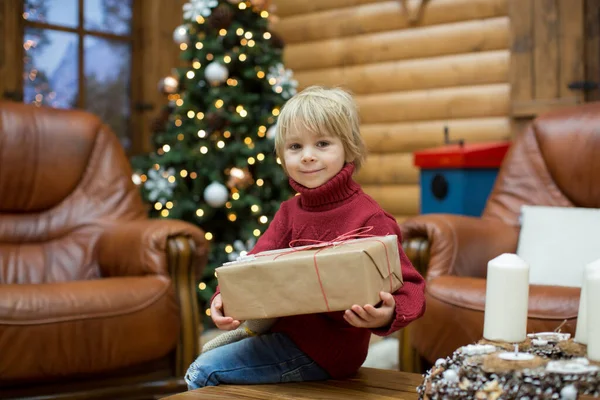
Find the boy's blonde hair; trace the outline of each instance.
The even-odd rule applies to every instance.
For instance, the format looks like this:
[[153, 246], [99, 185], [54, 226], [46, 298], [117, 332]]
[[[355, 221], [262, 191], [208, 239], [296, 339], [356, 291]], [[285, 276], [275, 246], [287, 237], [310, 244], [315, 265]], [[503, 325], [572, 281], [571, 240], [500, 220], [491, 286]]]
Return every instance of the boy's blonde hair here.
[[337, 137], [342, 141], [347, 162], [354, 162], [356, 172], [361, 168], [366, 156], [366, 147], [360, 134], [358, 112], [356, 104], [351, 94], [340, 88], [328, 88], [317, 86], [312, 86], [305, 89], [294, 96], [284, 105], [278, 118], [275, 140], [275, 149], [285, 171], [286, 167], [283, 155], [286, 138], [290, 131], [299, 132], [306, 131], [319, 134], [327, 133]]

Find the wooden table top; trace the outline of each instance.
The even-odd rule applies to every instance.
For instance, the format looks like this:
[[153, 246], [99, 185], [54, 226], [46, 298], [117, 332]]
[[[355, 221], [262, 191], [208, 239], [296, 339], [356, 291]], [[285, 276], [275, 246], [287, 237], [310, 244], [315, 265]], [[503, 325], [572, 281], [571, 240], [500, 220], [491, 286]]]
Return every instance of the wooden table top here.
[[344, 400], [353, 399], [378, 400], [400, 399], [413, 400], [419, 399], [415, 389], [422, 381], [422, 375], [389, 370], [381, 370], [369, 368], [361, 368], [355, 377], [344, 380], [331, 380], [319, 382], [288, 383], [268, 385], [224, 385], [205, 388], [186, 392], [165, 398], [162, 400], [223, 399], [279, 399], [283, 400], [296, 399]]

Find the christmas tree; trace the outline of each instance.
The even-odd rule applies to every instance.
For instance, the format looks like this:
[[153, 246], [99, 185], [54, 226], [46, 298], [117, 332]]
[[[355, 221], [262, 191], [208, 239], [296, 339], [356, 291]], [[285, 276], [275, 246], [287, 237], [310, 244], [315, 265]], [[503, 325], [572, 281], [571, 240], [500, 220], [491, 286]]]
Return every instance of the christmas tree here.
[[184, 23], [174, 31], [174, 40], [181, 48], [181, 56], [187, 67], [180, 68], [160, 82], [160, 87], [170, 100], [166, 123], [152, 136], [156, 152], [133, 159], [134, 177], [150, 207], [152, 217], [182, 219], [196, 224], [204, 230], [211, 245], [208, 267], [198, 287], [199, 301], [209, 316], [209, 300], [216, 286], [215, 268], [250, 250], [257, 239], [267, 228], [280, 203], [291, 195], [286, 177], [274, 152], [274, 135], [277, 116], [281, 107], [296, 92], [296, 83], [282, 64], [283, 43], [269, 28], [270, 15], [267, 1], [213, 0], [192, 0], [183, 7]]

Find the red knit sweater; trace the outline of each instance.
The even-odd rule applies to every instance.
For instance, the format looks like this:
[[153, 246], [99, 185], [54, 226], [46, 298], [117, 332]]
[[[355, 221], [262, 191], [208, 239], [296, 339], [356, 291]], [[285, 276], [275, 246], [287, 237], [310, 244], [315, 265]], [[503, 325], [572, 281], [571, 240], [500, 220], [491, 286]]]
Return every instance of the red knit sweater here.
[[402, 249], [400, 229], [394, 218], [385, 211], [353, 181], [354, 164], [349, 163], [336, 176], [322, 186], [312, 189], [307, 188], [290, 179], [290, 184], [300, 195], [282, 203], [267, 230], [259, 239], [251, 253], [289, 247], [290, 241], [297, 239], [307, 239], [329, 241], [342, 234], [357, 228], [369, 226], [373, 227], [369, 234], [378, 235], [397, 234], [404, 285], [394, 295], [396, 306], [395, 316], [390, 326], [372, 330], [350, 326], [343, 318], [343, 311], [337, 312], [291, 316], [279, 318], [271, 331], [286, 333], [297, 346], [330, 374], [332, 378], [341, 378], [355, 373], [366, 359], [371, 332], [383, 336], [389, 335], [423, 315], [425, 309], [424, 280], [414, 268]]

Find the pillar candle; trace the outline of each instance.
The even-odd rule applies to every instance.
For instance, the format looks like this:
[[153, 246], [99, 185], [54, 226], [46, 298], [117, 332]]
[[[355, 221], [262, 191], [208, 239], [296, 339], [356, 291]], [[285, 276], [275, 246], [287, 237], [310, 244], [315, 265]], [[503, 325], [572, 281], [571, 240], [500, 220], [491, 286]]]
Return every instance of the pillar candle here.
[[600, 259], [588, 264], [584, 267], [582, 284], [580, 298], [579, 308], [576, 329], [575, 337], [575, 341], [582, 344], [587, 344], [588, 340], [587, 331], [587, 302], [586, 298], [588, 289], [587, 288], [587, 276], [593, 271], [600, 271]]
[[529, 288], [529, 266], [525, 261], [515, 254], [509, 254], [505, 253], [489, 261], [487, 269], [486, 292], [483, 337], [488, 340], [509, 342], [514, 343], [524, 341], [526, 337]]
[[593, 361], [600, 361], [600, 311], [598, 307], [600, 304], [600, 270], [593, 270], [588, 273], [586, 277], [587, 287], [586, 303], [587, 313], [587, 357]]

